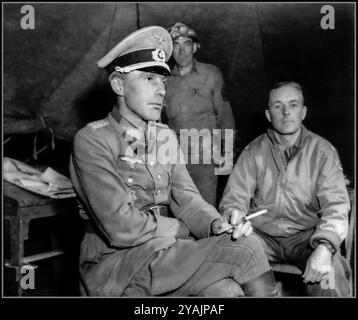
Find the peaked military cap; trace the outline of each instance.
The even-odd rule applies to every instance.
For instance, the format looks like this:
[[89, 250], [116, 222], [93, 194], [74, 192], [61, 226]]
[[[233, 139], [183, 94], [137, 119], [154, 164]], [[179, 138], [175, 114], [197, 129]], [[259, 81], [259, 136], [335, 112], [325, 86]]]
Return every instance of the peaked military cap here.
[[115, 71], [122, 73], [128, 73], [134, 70], [145, 69], [156, 70], [160, 69], [163, 73], [170, 73], [170, 68], [166, 63], [172, 54], [173, 46], [172, 40], [167, 30], [159, 26], [150, 26], [138, 30], [130, 34], [121, 41], [102, 58], [97, 63], [98, 68], [106, 68], [109, 74]]

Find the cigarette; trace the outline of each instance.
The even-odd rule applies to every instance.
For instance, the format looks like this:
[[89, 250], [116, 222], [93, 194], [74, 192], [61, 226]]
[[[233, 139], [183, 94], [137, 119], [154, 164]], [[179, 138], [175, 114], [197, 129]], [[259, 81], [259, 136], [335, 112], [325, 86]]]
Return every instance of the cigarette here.
[[[264, 209], [247, 216], [246, 215], [244, 219], [246, 220], [246, 221], [263, 214], [267, 213], [267, 211], [268, 210]], [[226, 228], [227, 229], [222, 230], [219, 234], [226, 232], [234, 228], [236, 226], [231, 225]]]
[[245, 217], [246, 220], [249, 220], [253, 218], [266, 213], [267, 211], [268, 210], [265, 209], [261, 210], [250, 215]]

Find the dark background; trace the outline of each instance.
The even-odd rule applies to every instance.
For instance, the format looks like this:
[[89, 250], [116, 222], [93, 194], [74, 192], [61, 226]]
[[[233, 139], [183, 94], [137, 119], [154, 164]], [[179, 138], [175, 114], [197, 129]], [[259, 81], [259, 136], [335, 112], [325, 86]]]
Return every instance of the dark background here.
[[[296, 80], [303, 85], [308, 114], [305, 124], [310, 129], [331, 141], [340, 154], [345, 173], [352, 178], [354, 174], [354, 36], [354, 4], [331, 3], [335, 11], [335, 30], [323, 30], [320, 25], [322, 4], [281, 3], [131, 3], [43, 4], [35, 3], [35, 30], [22, 30], [20, 26], [22, 4], [3, 4], [4, 51], [3, 88], [4, 140], [11, 138], [4, 146], [5, 154], [25, 161], [32, 155], [34, 134], [40, 130], [37, 150], [47, 144], [51, 136], [50, 128], [55, 133], [57, 145], [56, 150], [42, 152], [47, 161], [66, 163], [67, 155], [61, 148], [69, 148], [75, 132], [88, 122], [104, 117], [113, 104], [113, 98], [106, 80], [105, 72], [96, 68], [96, 61], [125, 36], [139, 27], [154, 25], [168, 26], [174, 22], [181, 21], [189, 25], [198, 33], [202, 46], [197, 55], [198, 60], [217, 65], [223, 72], [239, 132], [238, 149], [240, 150], [255, 137], [263, 132], [267, 125], [263, 110], [267, 100], [269, 85], [278, 80]], [[50, 159], [45, 156], [50, 152]]]
[[[354, 46], [355, 42], [355, 4], [330, 3], [335, 9], [335, 30], [323, 30], [320, 25], [322, 4], [258, 3], [91, 3], [31, 4], [35, 10], [35, 30], [23, 30], [20, 25], [22, 4], [8, 4], [3, 4], [3, 146], [4, 155], [35, 165], [52, 167], [66, 174], [74, 134], [88, 122], [103, 118], [112, 107], [114, 100], [104, 72], [96, 67], [96, 62], [124, 37], [136, 29], [151, 25], [159, 25], [166, 27], [177, 21], [185, 22], [198, 33], [202, 46], [197, 55], [198, 60], [217, 65], [223, 72], [238, 131], [237, 149], [241, 150], [253, 139], [264, 131], [268, 124], [265, 118], [263, 109], [266, 104], [270, 85], [275, 81], [292, 80], [300, 82], [303, 86], [308, 115], [304, 123], [308, 128], [332, 142], [339, 152], [345, 173], [353, 184], [355, 149], [355, 94], [354, 90], [355, 68]], [[63, 282], [63, 289], [52, 293], [46, 272], [51, 275], [51, 266], [40, 267], [44, 289], [35, 295], [77, 295], [76, 256], [74, 252], [63, 269], [71, 271]], [[49, 227], [41, 224], [33, 227], [33, 235]], [[77, 234], [77, 222], [71, 225], [73, 234]], [[71, 233], [69, 226], [63, 228], [56, 223], [57, 228]], [[53, 137], [55, 142], [55, 148], [47, 147]], [[220, 193], [227, 177], [222, 177]], [[35, 160], [34, 151], [41, 151]], [[37, 245], [35, 236], [31, 249]], [[78, 249], [72, 242], [73, 251]], [[41, 239], [38, 246], [45, 244]]]

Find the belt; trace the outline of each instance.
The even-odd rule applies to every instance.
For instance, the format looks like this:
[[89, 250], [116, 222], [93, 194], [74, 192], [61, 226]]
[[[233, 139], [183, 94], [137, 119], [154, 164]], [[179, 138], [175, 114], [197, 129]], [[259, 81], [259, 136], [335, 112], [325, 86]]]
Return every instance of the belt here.
[[146, 209], [149, 210], [153, 212], [153, 213], [157, 213], [159, 215], [167, 217], [169, 216], [168, 211], [168, 206], [166, 205], [154, 205], [156, 206], [151, 206]]

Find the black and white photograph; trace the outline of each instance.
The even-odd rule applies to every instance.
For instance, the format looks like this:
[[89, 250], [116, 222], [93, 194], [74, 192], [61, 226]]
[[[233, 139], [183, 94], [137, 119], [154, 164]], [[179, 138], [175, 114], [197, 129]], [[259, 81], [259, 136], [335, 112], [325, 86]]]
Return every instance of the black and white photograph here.
[[[159, 318], [196, 317], [226, 318], [225, 302], [243, 298], [279, 299], [294, 298], [352, 299], [356, 297], [356, 265], [355, 120], [356, 4], [351, 2], [79, 2], [2, 2], [2, 125], [3, 150], [2, 271], [2, 296], [5, 300], [48, 298], [118, 298], [125, 303], [137, 298], [125, 311], [134, 319]], [[152, 298], [173, 302], [169, 308]]]

